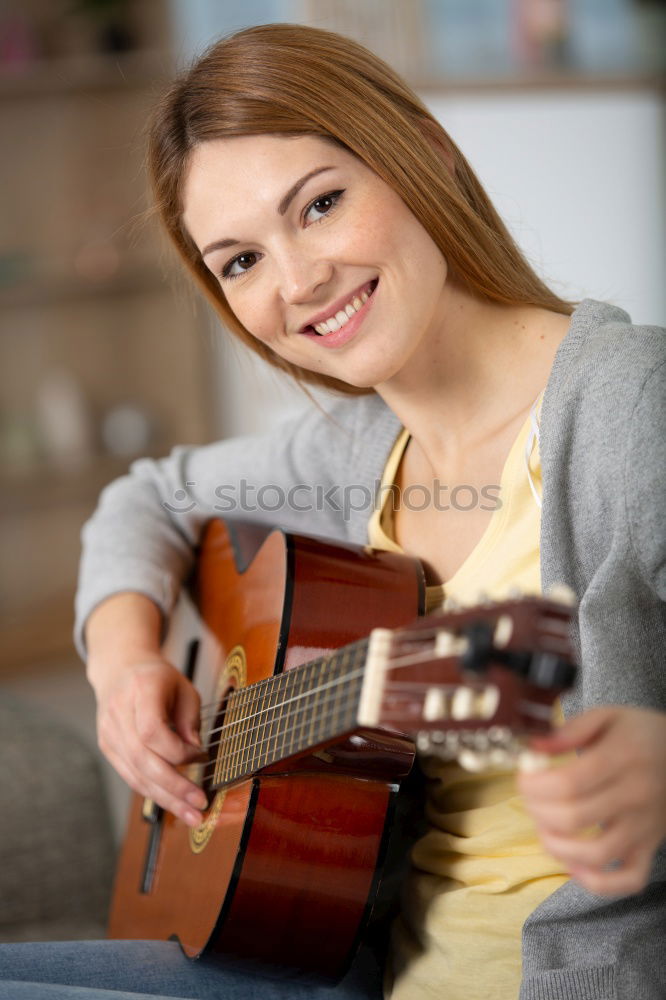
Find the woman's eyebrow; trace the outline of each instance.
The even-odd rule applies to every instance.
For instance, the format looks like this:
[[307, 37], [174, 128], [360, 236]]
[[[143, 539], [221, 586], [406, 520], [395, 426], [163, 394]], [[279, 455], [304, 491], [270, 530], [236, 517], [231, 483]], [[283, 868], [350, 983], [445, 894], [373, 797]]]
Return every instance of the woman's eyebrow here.
[[284, 215], [288, 209], [291, 202], [308, 180], [317, 175], [329, 170], [334, 169], [332, 166], [324, 166], [311, 171], [299, 179], [289, 190], [280, 202], [278, 208], [279, 215]]
[[[309, 172], [295, 182], [280, 201], [278, 207], [278, 213], [282, 216], [286, 213], [291, 203], [304, 185], [313, 177], [324, 172], [334, 169], [334, 166], [324, 166], [315, 169]], [[214, 241], [202, 249], [201, 255], [203, 259], [209, 254], [217, 250], [237, 245], [241, 242], [231, 238]]]

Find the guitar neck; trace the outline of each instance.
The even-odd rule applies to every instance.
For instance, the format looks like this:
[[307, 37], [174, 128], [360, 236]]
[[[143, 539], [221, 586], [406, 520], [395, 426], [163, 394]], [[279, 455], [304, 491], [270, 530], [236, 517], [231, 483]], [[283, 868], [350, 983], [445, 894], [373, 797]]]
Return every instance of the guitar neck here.
[[222, 724], [215, 733], [210, 748], [215, 754], [212, 788], [218, 789], [247, 777], [266, 767], [315, 747], [335, 740], [356, 727], [368, 646], [367, 638], [346, 646], [329, 656], [317, 659], [244, 688], [233, 690], [228, 696]]

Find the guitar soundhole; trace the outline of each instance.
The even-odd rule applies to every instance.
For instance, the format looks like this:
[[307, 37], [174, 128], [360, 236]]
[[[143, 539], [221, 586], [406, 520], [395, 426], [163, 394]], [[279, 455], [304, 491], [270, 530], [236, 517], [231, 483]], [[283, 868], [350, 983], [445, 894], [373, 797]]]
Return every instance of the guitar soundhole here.
[[216, 786], [219, 782], [219, 772], [222, 763], [219, 752], [224, 733], [225, 722], [230, 695], [236, 690], [236, 683], [231, 683], [225, 688], [216, 713], [212, 718], [205, 743], [208, 759], [201, 766], [197, 781], [205, 792], [210, 806]]
[[202, 714], [204, 721], [202, 737], [209, 758], [201, 764], [196, 764], [190, 774], [191, 779], [201, 786], [207, 796], [210, 810], [217, 789], [221, 785], [224, 759], [220, 749], [232, 746], [236, 732], [227, 718], [227, 712], [231, 695], [246, 685], [247, 672], [245, 652], [242, 646], [238, 645], [228, 654], [224, 667], [220, 672], [214, 700], [217, 704], [214, 714], [206, 716], [204, 707]]
[[229, 653], [224, 667], [220, 674], [214, 701], [218, 708], [206, 718], [204, 713], [203, 741], [208, 753], [208, 759], [200, 764], [195, 764], [190, 771], [190, 778], [201, 787], [207, 795], [208, 805], [202, 824], [195, 829], [190, 828], [188, 834], [190, 850], [197, 855], [204, 851], [212, 836], [222, 811], [227, 789], [218, 790], [222, 780], [224, 759], [220, 752], [221, 746], [228, 746], [233, 734], [227, 716], [230, 698], [233, 692], [245, 686], [247, 674], [245, 653], [242, 646], [237, 646]]

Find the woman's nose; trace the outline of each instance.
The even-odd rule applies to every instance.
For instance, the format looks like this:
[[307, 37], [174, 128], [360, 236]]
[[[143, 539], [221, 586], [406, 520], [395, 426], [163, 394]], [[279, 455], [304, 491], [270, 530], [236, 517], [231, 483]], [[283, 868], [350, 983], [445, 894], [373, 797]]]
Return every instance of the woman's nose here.
[[286, 304], [295, 304], [307, 302], [312, 299], [319, 288], [330, 280], [332, 273], [332, 266], [330, 262], [322, 258], [314, 259], [299, 255], [284, 260], [281, 265], [280, 272], [281, 295]]

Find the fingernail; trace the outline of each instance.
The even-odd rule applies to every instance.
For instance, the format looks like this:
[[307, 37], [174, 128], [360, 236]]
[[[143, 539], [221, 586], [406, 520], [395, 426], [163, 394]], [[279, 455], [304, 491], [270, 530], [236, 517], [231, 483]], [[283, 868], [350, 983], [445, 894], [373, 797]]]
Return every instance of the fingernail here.
[[186, 810], [184, 816], [185, 819], [188, 825], [195, 827], [200, 825], [202, 821], [202, 817], [198, 813], [191, 810]]
[[196, 808], [201, 809], [205, 807], [207, 803], [206, 795], [199, 789], [187, 793], [185, 797], [188, 803]]

